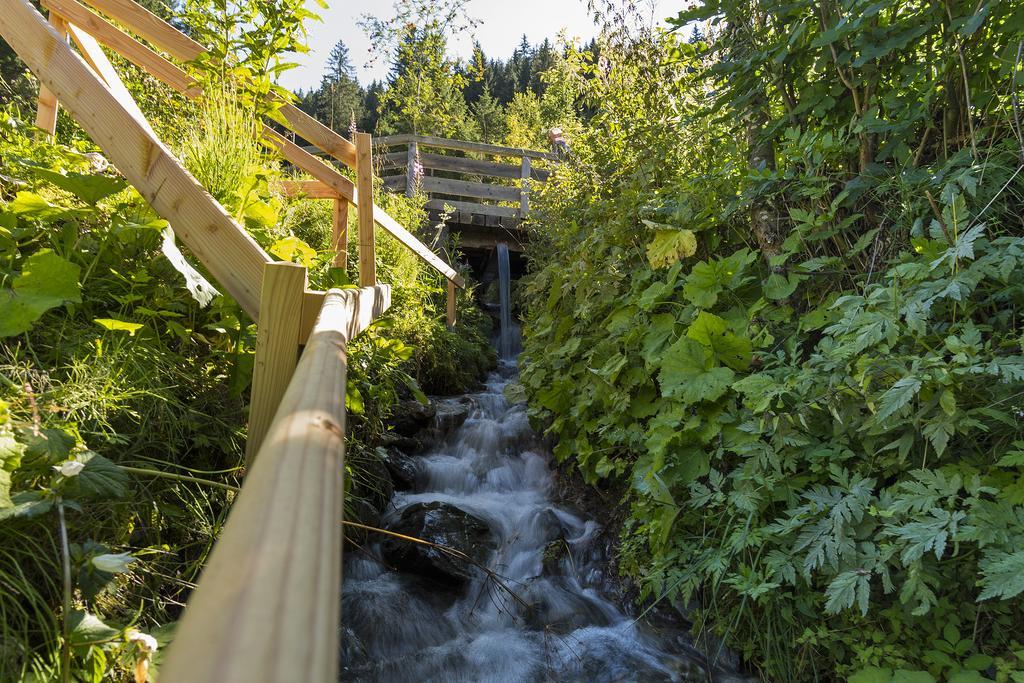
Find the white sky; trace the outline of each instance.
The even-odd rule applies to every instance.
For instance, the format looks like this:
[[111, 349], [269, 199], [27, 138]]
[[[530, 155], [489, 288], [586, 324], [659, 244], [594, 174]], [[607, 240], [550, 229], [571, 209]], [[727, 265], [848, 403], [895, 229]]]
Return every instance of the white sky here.
[[[474, 34], [457, 37], [449, 47], [449, 52], [463, 58], [471, 54], [473, 36], [479, 41], [489, 58], [508, 59], [525, 33], [531, 44], [537, 44], [547, 38], [554, 40], [564, 28], [570, 37], [588, 40], [597, 33], [583, 0], [470, 0], [468, 7], [470, 15], [481, 21]], [[327, 57], [337, 40], [343, 40], [348, 47], [360, 82], [365, 86], [373, 80], [386, 78], [388, 70], [385, 55], [367, 67], [370, 58], [368, 38], [355, 23], [365, 13], [387, 17], [393, 8], [392, 0], [329, 0], [329, 10], [319, 10], [310, 2], [310, 9], [318, 12], [324, 21], [308, 23], [310, 53], [295, 57], [303, 65], [284, 73], [280, 83], [292, 90], [310, 88], [319, 85]], [[659, 18], [682, 6], [681, 0], [657, 0]]]

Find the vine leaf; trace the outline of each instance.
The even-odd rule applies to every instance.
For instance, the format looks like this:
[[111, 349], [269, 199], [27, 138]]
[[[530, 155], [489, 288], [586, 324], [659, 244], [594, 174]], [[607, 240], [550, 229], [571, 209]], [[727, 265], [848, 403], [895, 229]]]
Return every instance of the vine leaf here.
[[647, 256], [652, 268], [658, 269], [669, 267], [683, 258], [693, 256], [696, 252], [697, 245], [695, 235], [691, 230], [657, 229], [654, 234], [654, 238], [647, 246]]
[[678, 397], [689, 404], [697, 403], [703, 400], [714, 401], [721, 397], [731, 385], [735, 375], [731, 369], [724, 367], [709, 368], [707, 353], [702, 345], [689, 337], [683, 337], [666, 350], [658, 378], [664, 396], [671, 398]]

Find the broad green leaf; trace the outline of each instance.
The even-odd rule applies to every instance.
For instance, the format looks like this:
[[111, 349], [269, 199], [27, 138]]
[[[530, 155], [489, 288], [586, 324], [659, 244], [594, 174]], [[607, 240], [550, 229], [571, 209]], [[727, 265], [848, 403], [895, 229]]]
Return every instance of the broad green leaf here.
[[60, 429], [42, 429], [37, 433], [29, 428], [18, 431], [19, 439], [26, 447], [24, 454], [26, 461], [34, 461], [40, 459], [47, 464], [52, 464], [66, 459], [77, 442], [72, 434]]
[[926, 671], [916, 671], [899, 669], [894, 672], [891, 683], [935, 683], [934, 677]]
[[289, 236], [273, 244], [269, 249], [270, 253], [285, 261], [299, 263], [307, 268], [312, 268], [316, 258], [316, 251], [303, 241], [297, 237], [293, 236]]
[[7, 205], [7, 209], [18, 216], [41, 221], [54, 221], [75, 213], [74, 210], [53, 204], [37, 194], [29, 191], [20, 191], [12, 201]]
[[772, 273], [765, 282], [763, 288], [766, 297], [773, 300], [780, 300], [785, 299], [792, 295], [798, 285], [798, 281], [794, 278], [789, 278], [777, 273]]
[[116, 331], [123, 331], [128, 332], [130, 336], [134, 337], [137, 331], [144, 327], [144, 325], [115, 319], [105, 318], [100, 318], [93, 321], [107, 330]]
[[48, 169], [38, 168], [32, 168], [33, 174], [75, 195], [83, 201], [91, 205], [95, 205], [104, 198], [122, 191], [128, 184], [122, 179], [96, 174], [85, 174], [74, 172], [59, 173]]
[[14, 504], [10, 497], [11, 475], [20, 465], [25, 448], [22, 444], [18, 443], [11, 434], [0, 433], [0, 508], [12, 508]]
[[652, 268], [656, 269], [669, 267], [683, 258], [694, 256], [697, 246], [695, 234], [689, 230], [672, 230], [656, 229], [654, 235], [654, 239], [647, 245], [647, 256]]
[[117, 637], [121, 632], [107, 625], [94, 615], [83, 610], [76, 610], [68, 616], [70, 633], [69, 640], [72, 646], [82, 646], [105, 643]]
[[68, 302], [81, 302], [80, 285], [78, 281], [80, 268], [48, 250], [41, 250], [24, 261], [21, 274], [13, 281], [13, 289], [6, 291], [0, 290], [0, 338], [24, 333], [47, 311]]
[[717, 400], [727, 391], [735, 376], [731, 369], [724, 367], [709, 367], [706, 351], [700, 343], [684, 336], [666, 350], [658, 378], [663, 395], [669, 398], [679, 398], [688, 404], [697, 403], [704, 400], [711, 401]]
[[710, 350], [716, 360], [725, 365], [738, 371], [744, 371], [748, 369], [751, 361], [752, 345], [749, 340], [738, 336], [727, 330], [726, 320], [702, 310], [686, 332], [688, 337], [700, 343]]
[[848, 683], [888, 683], [892, 680], [893, 674], [892, 669], [871, 666], [873, 667], [867, 667], [851, 675], [848, 679]]
[[36, 491], [29, 491], [11, 495], [12, 507], [0, 507], [0, 521], [18, 517], [31, 518], [48, 512], [53, 506], [53, 500]]
[[76, 455], [76, 460], [83, 463], [85, 467], [78, 475], [68, 480], [66, 491], [73, 496], [103, 500], [123, 498], [126, 494], [129, 478], [122, 468], [101, 455], [91, 452], [84, 452]]

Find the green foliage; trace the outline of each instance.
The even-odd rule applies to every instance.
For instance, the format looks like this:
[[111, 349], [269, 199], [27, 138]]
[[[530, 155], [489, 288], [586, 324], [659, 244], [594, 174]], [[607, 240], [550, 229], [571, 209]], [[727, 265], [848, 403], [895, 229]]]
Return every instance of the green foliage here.
[[1010, 93], [1024, 16], [1007, 5], [888, 3], [770, 3], [706, 2], [678, 21], [711, 16], [710, 41], [688, 44], [671, 35], [610, 36], [600, 55], [609, 70], [586, 81], [584, 103], [597, 111], [537, 201], [522, 380], [534, 422], [556, 441], [555, 456], [573, 462], [590, 481], [616, 476], [629, 484], [620, 561], [647, 599], [692, 604], [697, 633], [714, 632], [771, 680], [1019, 680], [1024, 513], [1022, 441], [1024, 253], [1018, 206], [1024, 190]]

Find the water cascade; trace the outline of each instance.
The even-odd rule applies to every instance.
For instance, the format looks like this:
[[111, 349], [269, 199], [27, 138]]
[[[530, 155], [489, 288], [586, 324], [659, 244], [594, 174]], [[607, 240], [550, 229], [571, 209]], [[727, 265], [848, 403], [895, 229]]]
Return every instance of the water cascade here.
[[[441, 543], [461, 539], [460, 548], [478, 560], [479, 567], [434, 548], [376, 535], [346, 555], [342, 610], [343, 624], [342, 680], [423, 683], [428, 681], [516, 683], [530, 681], [659, 681], [710, 680], [678, 628], [670, 638], [637, 624], [599, 591], [605, 583], [605, 560], [598, 541], [598, 525], [552, 503], [554, 481], [549, 458], [528, 423], [524, 405], [507, 403], [503, 390], [518, 376], [512, 347], [508, 358], [501, 361], [481, 392], [460, 399], [466, 409], [461, 426], [450, 427], [419, 455], [396, 454], [412, 474], [404, 491], [396, 492], [380, 524], [388, 529]], [[515, 330], [502, 335], [513, 346]]]
[[507, 360], [513, 358], [513, 328], [511, 316], [510, 285], [510, 272], [509, 251], [507, 243], [501, 242], [497, 246], [500, 318], [499, 342], [498, 349], [500, 357]]

